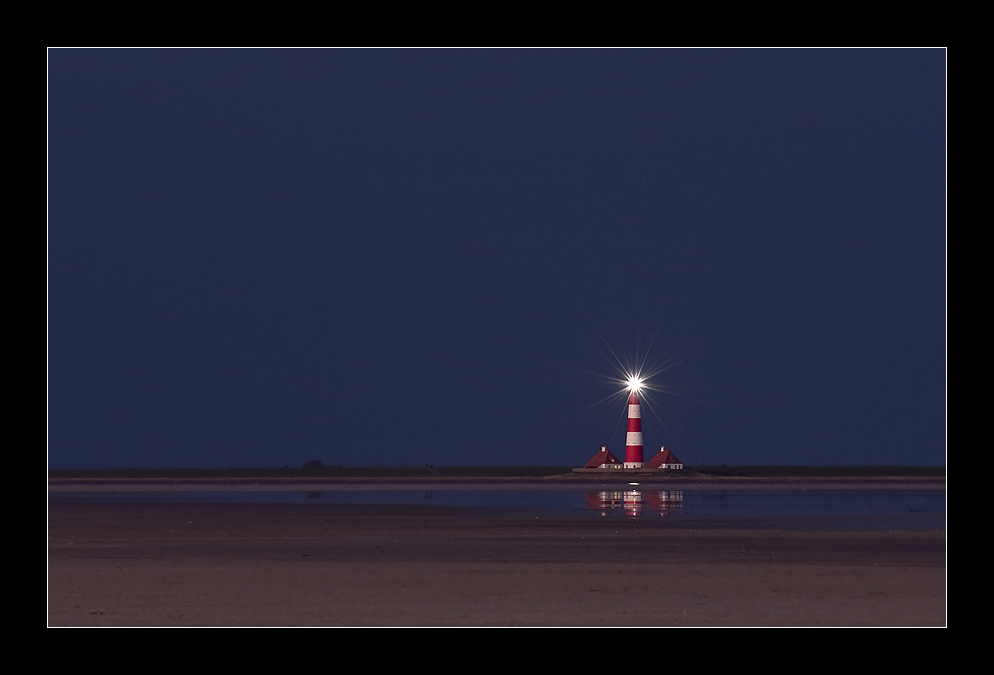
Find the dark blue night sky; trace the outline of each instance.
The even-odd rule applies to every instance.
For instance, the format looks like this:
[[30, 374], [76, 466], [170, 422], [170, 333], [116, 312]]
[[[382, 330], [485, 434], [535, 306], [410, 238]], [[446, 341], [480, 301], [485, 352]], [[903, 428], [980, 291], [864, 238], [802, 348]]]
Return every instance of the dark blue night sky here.
[[936, 50], [96, 50], [54, 49], [48, 53], [48, 460], [51, 468], [297, 466], [313, 458], [332, 465], [580, 465], [603, 445], [623, 454], [625, 398], [610, 398], [621, 375], [614, 355], [660, 370], [643, 422], [647, 458], [664, 443], [688, 464], [946, 464], [946, 51]]

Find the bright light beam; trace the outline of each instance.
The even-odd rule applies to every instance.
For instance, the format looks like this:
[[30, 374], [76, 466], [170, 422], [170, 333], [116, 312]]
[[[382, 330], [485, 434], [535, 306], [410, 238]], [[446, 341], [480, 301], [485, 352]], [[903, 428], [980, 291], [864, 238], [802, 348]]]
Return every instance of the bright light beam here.
[[628, 390], [633, 392], [637, 394], [641, 391], [643, 384], [643, 380], [637, 375], [629, 375], [627, 382], [627, 386]]

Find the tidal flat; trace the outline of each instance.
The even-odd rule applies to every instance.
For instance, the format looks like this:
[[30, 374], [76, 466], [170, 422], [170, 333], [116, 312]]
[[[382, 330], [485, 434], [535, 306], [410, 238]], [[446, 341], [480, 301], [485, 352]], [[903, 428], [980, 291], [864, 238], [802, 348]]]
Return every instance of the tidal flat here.
[[52, 492], [49, 500], [48, 609], [50, 626], [946, 626], [946, 529], [832, 529], [830, 517], [760, 518], [659, 511], [634, 513], [600, 504], [580, 515], [561, 511], [411, 504], [335, 503], [312, 499], [295, 503], [189, 503], [64, 498]]

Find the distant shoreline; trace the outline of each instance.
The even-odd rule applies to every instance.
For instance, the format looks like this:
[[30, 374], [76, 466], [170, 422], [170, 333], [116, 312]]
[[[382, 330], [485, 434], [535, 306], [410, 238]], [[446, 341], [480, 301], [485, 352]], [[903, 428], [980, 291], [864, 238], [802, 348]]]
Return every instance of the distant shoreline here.
[[869, 477], [756, 477], [647, 475], [629, 476], [616, 474], [598, 475], [580, 474], [540, 477], [448, 477], [442, 476], [400, 477], [239, 477], [235, 476], [197, 477], [50, 477], [48, 483], [50, 491], [135, 490], [283, 490], [349, 488], [445, 489], [450, 488], [502, 489], [567, 488], [574, 486], [625, 485], [636, 483], [646, 487], [656, 485], [671, 488], [778, 488], [833, 489], [888, 488], [913, 489], [946, 489], [946, 477], [873, 476]]
[[196, 483], [218, 481], [225, 483], [288, 482], [408, 482], [545, 482], [612, 482], [649, 481], [718, 483], [752, 481], [763, 483], [782, 481], [795, 482], [894, 480], [945, 481], [946, 467], [856, 466], [715, 466], [689, 467], [683, 470], [581, 470], [574, 472], [574, 467], [552, 466], [485, 467], [429, 467], [337, 467], [291, 468], [287, 467], [179, 468], [48, 469], [49, 483], [106, 482], [191, 482]]

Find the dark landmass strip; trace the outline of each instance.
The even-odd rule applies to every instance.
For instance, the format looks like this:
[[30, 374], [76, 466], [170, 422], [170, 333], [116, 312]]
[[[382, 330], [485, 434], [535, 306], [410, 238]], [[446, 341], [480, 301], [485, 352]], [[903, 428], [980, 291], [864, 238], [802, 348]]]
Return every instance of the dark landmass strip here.
[[[504, 467], [349, 467], [316, 466], [304, 468], [288, 468], [260, 467], [204, 469], [200, 468], [168, 468], [154, 469], [132, 468], [102, 469], [49, 469], [49, 479], [236, 479], [271, 478], [276, 479], [355, 478], [542, 478], [581, 479], [581, 475], [572, 473], [573, 467], [538, 466]], [[689, 467], [680, 471], [638, 472], [640, 476], [653, 475], [669, 479], [759, 478], [945, 478], [946, 467], [886, 466], [707, 466], [701, 467]], [[613, 473], [618, 480], [625, 480], [635, 474], [619, 470]], [[596, 474], [598, 482], [613, 474], [605, 472]]]

